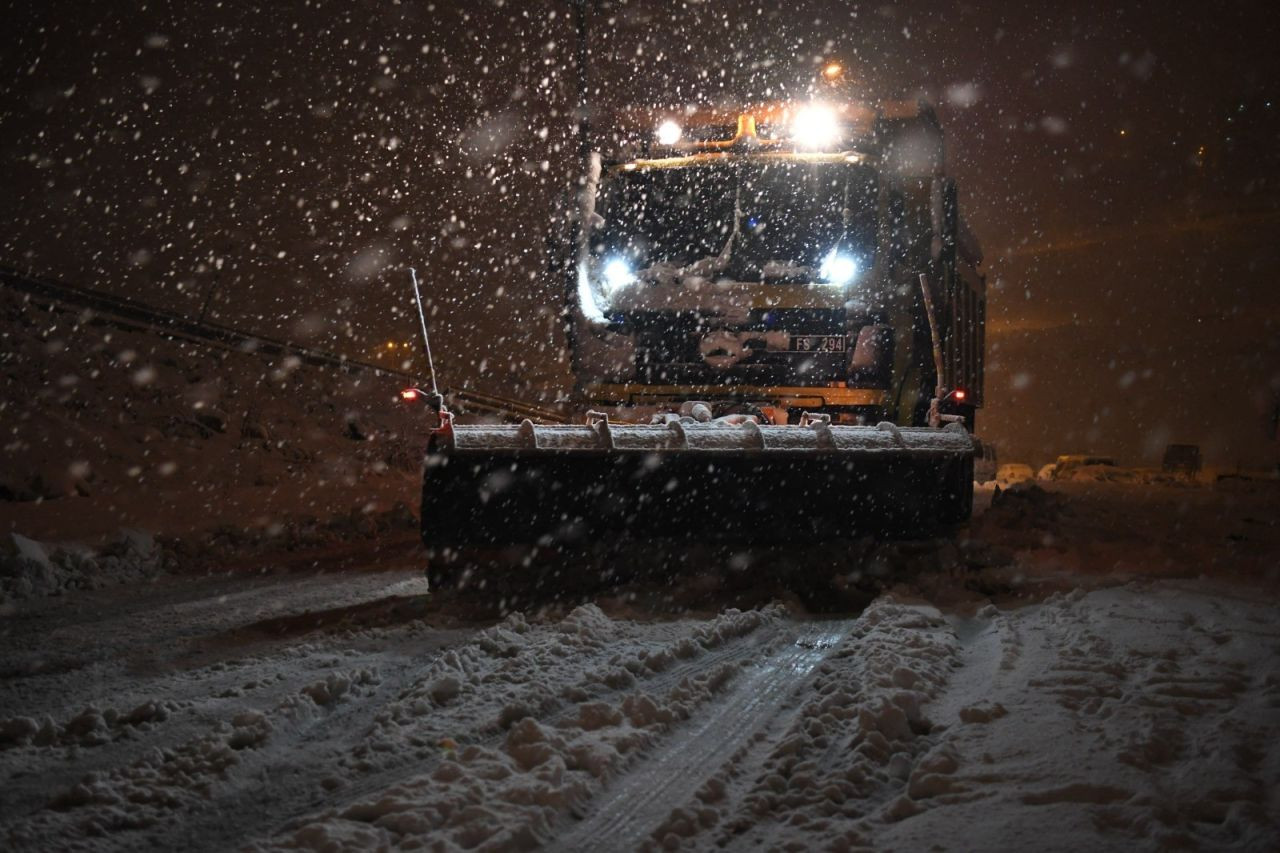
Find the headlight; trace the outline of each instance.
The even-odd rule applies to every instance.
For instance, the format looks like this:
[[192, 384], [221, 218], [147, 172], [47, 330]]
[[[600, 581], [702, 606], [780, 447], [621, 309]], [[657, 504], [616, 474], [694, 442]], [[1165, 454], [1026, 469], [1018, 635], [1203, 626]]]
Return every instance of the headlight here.
[[606, 291], [612, 293], [636, 281], [636, 277], [630, 266], [625, 260], [615, 258], [606, 262], [602, 270], [602, 275]]
[[801, 109], [794, 117], [792, 123], [792, 140], [798, 148], [819, 149], [831, 146], [840, 139], [841, 129], [835, 113], [829, 108], [818, 106], [811, 106]]
[[657, 141], [663, 145], [673, 145], [680, 140], [682, 133], [682, 129], [680, 125], [670, 119], [661, 123], [657, 129], [656, 134]]
[[844, 286], [853, 280], [859, 272], [859, 262], [855, 257], [832, 250], [824, 259], [819, 270], [819, 275], [824, 282], [834, 286]]

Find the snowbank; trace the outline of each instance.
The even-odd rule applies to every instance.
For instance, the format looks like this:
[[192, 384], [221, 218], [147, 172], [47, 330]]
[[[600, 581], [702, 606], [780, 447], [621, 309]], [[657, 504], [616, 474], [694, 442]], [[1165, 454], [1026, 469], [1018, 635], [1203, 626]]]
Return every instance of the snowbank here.
[[114, 539], [96, 546], [75, 542], [42, 542], [11, 532], [7, 547], [0, 547], [0, 608], [11, 608], [24, 600], [113, 586], [149, 582], [169, 572], [199, 573], [253, 555], [321, 548], [339, 543], [375, 539], [386, 534], [410, 534], [417, 529], [417, 518], [405, 502], [398, 502], [385, 512], [365, 506], [323, 520], [314, 516], [289, 516], [265, 526], [222, 525], [184, 538], [156, 536], [145, 530], [121, 529]]
[[12, 601], [49, 595], [58, 595], [72, 590], [95, 589], [105, 586], [145, 582], [177, 566], [173, 551], [166, 549], [145, 531], [123, 530], [117, 539], [100, 548], [69, 544], [45, 544], [14, 533], [10, 535], [11, 546], [6, 553], [0, 551], [0, 608]]

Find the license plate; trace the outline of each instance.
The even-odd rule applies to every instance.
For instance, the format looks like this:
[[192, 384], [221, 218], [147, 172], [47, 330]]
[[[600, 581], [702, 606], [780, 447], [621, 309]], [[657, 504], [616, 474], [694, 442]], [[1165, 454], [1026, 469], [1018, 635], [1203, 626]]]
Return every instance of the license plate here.
[[798, 352], [841, 353], [846, 351], [846, 338], [842, 335], [801, 335], [791, 337], [790, 350]]

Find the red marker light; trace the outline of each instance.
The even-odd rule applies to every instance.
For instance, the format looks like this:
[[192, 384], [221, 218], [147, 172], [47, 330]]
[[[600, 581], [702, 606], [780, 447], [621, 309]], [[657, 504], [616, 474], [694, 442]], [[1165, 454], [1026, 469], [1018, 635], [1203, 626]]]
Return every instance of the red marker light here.
[[400, 393], [401, 399], [407, 402], [414, 402], [419, 398], [420, 392], [415, 388], [405, 388]]
[[958, 389], [954, 391], [954, 396], [957, 401], [963, 401], [966, 397], [966, 392], [962, 389]]

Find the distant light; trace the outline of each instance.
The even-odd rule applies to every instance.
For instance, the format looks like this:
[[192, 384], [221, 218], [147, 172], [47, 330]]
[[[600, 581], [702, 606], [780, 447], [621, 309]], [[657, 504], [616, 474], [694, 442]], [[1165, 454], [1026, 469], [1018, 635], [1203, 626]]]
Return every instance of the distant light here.
[[831, 109], [819, 106], [811, 106], [801, 109], [795, 116], [792, 123], [792, 138], [798, 148], [818, 149], [830, 146], [839, 140], [841, 131], [836, 115]]
[[825, 283], [835, 286], [844, 286], [853, 280], [859, 272], [859, 264], [856, 258], [849, 255], [838, 253], [833, 249], [823, 261], [819, 270], [819, 276]]
[[407, 402], [412, 402], [417, 400], [420, 394], [419, 390], [415, 388], [407, 388], [400, 391], [401, 399]]
[[966, 392], [962, 389], [956, 389], [953, 393], [954, 397], [957, 401], [961, 401], [965, 400], [966, 396]]
[[385, 347], [389, 350], [395, 349], [396, 345], [395, 341], [388, 341]]
[[615, 258], [608, 261], [605, 265], [602, 272], [607, 291], [612, 293], [634, 282], [636, 277], [630, 266], [625, 260]]
[[829, 80], [833, 80], [839, 77], [843, 74], [843, 67], [838, 63], [832, 62], [825, 66], [822, 73]]
[[672, 120], [668, 120], [661, 123], [657, 129], [656, 136], [659, 143], [663, 145], [673, 145], [679, 141], [683, 132], [681, 126]]

